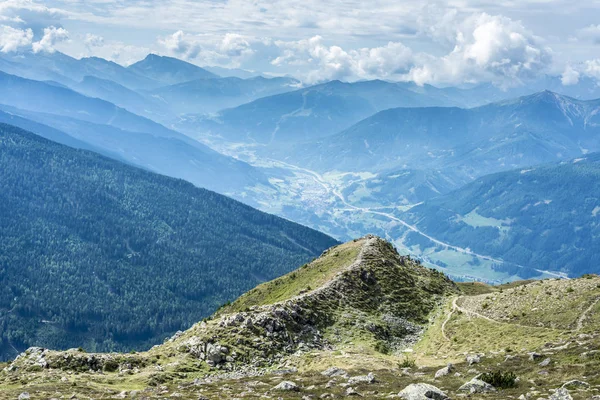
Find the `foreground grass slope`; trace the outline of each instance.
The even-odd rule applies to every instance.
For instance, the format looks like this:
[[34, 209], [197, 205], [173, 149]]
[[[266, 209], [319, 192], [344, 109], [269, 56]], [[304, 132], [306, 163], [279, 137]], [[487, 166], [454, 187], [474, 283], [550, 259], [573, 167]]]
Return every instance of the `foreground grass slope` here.
[[[214, 315], [147, 352], [132, 354], [90, 354], [77, 350], [58, 352], [33, 348], [0, 372], [0, 398], [14, 398], [26, 391], [33, 398], [47, 398], [73, 395], [77, 398], [157, 398], [176, 397], [194, 399], [273, 398], [290, 399], [315, 398], [343, 398], [355, 392], [372, 399], [395, 397], [409, 385], [427, 383], [435, 386], [452, 398], [464, 397], [494, 399], [520, 398], [590, 400], [600, 393], [600, 276], [590, 276], [574, 280], [523, 281], [495, 287], [468, 283], [454, 284], [442, 275], [398, 254], [387, 242], [375, 237], [367, 237], [329, 249], [318, 259], [281, 278], [259, 286], [223, 308]], [[482, 373], [497, 373], [518, 379], [487, 393], [469, 393], [460, 387]], [[553, 397], [562, 386], [570, 393], [568, 397]], [[455, 364], [448, 374], [438, 372], [449, 363]], [[288, 385], [290, 381], [297, 386], [288, 391], [277, 389]]]

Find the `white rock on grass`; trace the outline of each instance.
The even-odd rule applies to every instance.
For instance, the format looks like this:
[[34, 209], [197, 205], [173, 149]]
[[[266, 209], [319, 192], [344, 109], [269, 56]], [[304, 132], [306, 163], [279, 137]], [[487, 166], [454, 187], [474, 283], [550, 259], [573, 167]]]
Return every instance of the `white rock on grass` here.
[[466, 360], [469, 366], [474, 365], [472, 364], [477, 364], [481, 362], [481, 356], [477, 354], [473, 355], [470, 355], [466, 357]]
[[435, 373], [435, 377], [436, 379], [439, 378], [449, 375], [454, 369], [454, 368], [453, 364], [450, 363], [445, 367], [439, 370]]
[[277, 385], [273, 388], [273, 390], [280, 391], [299, 391], [299, 388], [297, 384], [293, 382], [289, 381], [283, 381]]
[[341, 376], [347, 376], [347, 372], [344, 370], [340, 368], [333, 366], [326, 370], [321, 373], [322, 375], [330, 377]]
[[493, 386], [477, 378], [473, 378], [472, 380], [462, 385], [459, 389], [461, 391], [467, 391], [470, 393], [481, 393], [494, 392], [497, 390]]
[[437, 400], [445, 400], [449, 398], [443, 391], [436, 387], [432, 385], [424, 383], [410, 384], [397, 395], [404, 400], [426, 400], [430, 399]]
[[568, 390], [564, 388], [560, 388], [549, 397], [549, 400], [573, 400], [573, 399]]
[[369, 373], [368, 375], [358, 376], [352, 377], [348, 379], [348, 384], [361, 384], [365, 383], [369, 384], [377, 382], [373, 373]]

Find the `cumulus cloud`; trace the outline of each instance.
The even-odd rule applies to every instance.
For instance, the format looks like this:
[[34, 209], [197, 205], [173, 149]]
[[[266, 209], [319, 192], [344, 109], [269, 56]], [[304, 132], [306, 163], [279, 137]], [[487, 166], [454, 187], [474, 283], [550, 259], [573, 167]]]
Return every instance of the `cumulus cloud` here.
[[195, 35], [188, 34], [180, 30], [168, 36], [158, 38], [158, 44], [165, 50], [167, 54], [189, 60], [197, 60], [206, 64], [215, 65], [239, 66], [242, 61], [255, 54], [255, 50], [252, 45], [263, 43], [269, 40], [263, 40], [248, 36], [232, 33], [227, 33], [221, 36]]
[[195, 38], [190, 35], [186, 35], [183, 31], [180, 30], [170, 35], [163, 38], [159, 38], [158, 43], [167, 50], [170, 54], [187, 59], [195, 59], [202, 50], [202, 48]]
[[88, 33], [85, 37], [84, 39], [84, 43], [87, 48], [91, 49], [95, 47], [102, 47], [104, 44], [104, 38], [101, 36], [96, 35]]
[[50, 25], [54, 26], [59, 25], [59, 21], [69, 15], [66, 11], [56, 8], [52, 8], [31, 0], [3, 0], [0, 4], [0, 20], [15, 27], [20, 26], [25, 26], [29, 29], [33, 30], [34, 34], [41, 34], [44, 28]]
[[471, 16], [459, 23], [451, 18], [447, 21], [455, 26], [455, 45], [451, 52], [441, 57], [421, 55], [417, 63], [405, 77], [419, 84], [429, 83], [447, 85], [467, 82], [475, 83], [484, 82], [491, 82], [499, 86], [506, 87], [521, 85], [523, 81], [546, 71], [552, 62], [552, 50], [543, 45], [542, 40], [524, 28], [521, 23], [502, 16], [493, 16], [484, 13]]
[[577, 32], [577, 38], [597, 44], [600, 44], [600, 24], [598, 25], [591, 25], [585, 28], [581, 29]]
[[570, 65], [567, 65], [561, 77], [561, 81], [564, 86], [566, 86], [575, 85], [579, 83], [580, 75], [580, 73]]
[[32, 48], [35, 53], [43, 52], [52, 53], [56, 52], [54, 46], [58, 43], [65, 41], [69, 39], [69, 35], [68, 31], [63, 28], [57, 28], [52, 26], [44, 29], [44, 34], [41, 40], [32, 44]]
[[401, 43], [397, 42], [390, 42], [385, 46], [373, 48], [364, 48], [346, 51], [339, 46], [329, 46], [325, 45], [321, 36], [315, 36], [309, 39], [290, 42], [276, 41], [275, 45], [281, 49], [281, 54], [270, 63], [276, 66], [290, 66], [307, 67], [309, 71], [304, 78], [307, 84], [332, 79], [392, 78], [406, 72], [412, 62], [413, 56], [412, 51]]
[[0, 27], [0, 52], [5, 53], [14, 52], [31, 45], [33, 38], [33, 33], [31, 29], [27, 29], [25, 30], [13, 28], [5, 25]]

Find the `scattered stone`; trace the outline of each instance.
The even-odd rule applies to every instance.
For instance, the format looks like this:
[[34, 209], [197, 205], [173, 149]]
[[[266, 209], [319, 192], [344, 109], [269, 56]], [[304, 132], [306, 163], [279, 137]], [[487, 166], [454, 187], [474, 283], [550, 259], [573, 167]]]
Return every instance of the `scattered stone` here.
[[493, 386], [477, 378], [473, 378], [472, 380], [462, 385], [459, 389], [461, 391], [467, 391], [470, 393], [483, 393], [494, 392], [497, 390]]
[[572, 381], [565, 382], [562, 386], [562, 388], [570, 389], [581, 388], [587, 388], [590, 386], [589, 383], [583, 381], [577, 380], [570, 380]]
[[347, 376], [347, 372], [344, 370], [340, 368], [333, 366], [326, 370], [321, 373], [323, 375], [328, 377], [343, 376]]
[[449, 398], [443, 391], [436, 387], [432, 385], [424, 383], [419, 383], [417, 384], [411, 384], [401, 391], [398, 395], [401, 398], [405, 400], [426, 400], [430, 399], [437, 400], [445, 400]]
[[481, 356], [477, 354], [473, 355], [470, 355], [466, 357], [466, 360], [469, 366], [474, 365], [472, 364], [477, 364], [481, 362]]
[[368, 375], [358, 376], [352, 377], [348, 380], [348, 384], [361, 384], [365, 383], [370, 384], [377, 382], [373, 373], [369, 373]]
[[283, 381], [277, 385], [273, 388], [273, 390], [280, 391], [298, 391], [300, 390], [297, 384], [293, 382], [289, 381]]
[[549, 358], [544, 359], [542, 362], [541, 361], [538, 365], [542, 367], [546, 367], [551, 364], [551, 359]]
[[454, 369], [454, 368], [453, 364], [450, 363], [445, 367], [439, 370], [435, 373], [435, 377], [436, 379], [439, 378], [449, 375]]
[[345, 395], [348, 396], [358, 396], [362, 397], [354, 388], [350, 387], [349, 386], [346, 390]]
[[560, 388], [549, 397], [549, 400], [573, 400], [573, 399], [568, 390], [564, 388]]
[[536, 361], [544, 357], [540, 354], [535, 352], [530, 352], [529, 355], [529, 360], [532, 361]]

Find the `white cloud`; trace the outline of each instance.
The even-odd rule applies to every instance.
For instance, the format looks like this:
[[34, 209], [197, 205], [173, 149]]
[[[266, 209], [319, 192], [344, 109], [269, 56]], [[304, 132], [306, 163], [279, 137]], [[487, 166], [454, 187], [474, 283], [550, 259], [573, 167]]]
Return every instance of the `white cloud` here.
[[567, 65], [561, 77], [561, 81], [564, 86], [566, 86], [575, 85], [579, 83], [580, 73], [576, 70], [570, 65]]
[[59, 25], [59, 21], [69, 15], [67, 11], [55, 8], [48, 7], [32, 0], [3, 0], [0, 4], [0, 20], [11, 24], [15, 26], [25, 26], [33, 30], [35, 34], [41, 33], [44, 28], [50, 25]]
[[[440, 16], [435, 25], [427, 26], [421, 33], [451, 48], [445, 55], [437, 55], [427, 52], [417, 52], [400, 42], [389, 42], [386, 46], [346, 50], [339, 46], [326, 46], [322, 37], [316, 35], [310, 39], [290, 42], [276, 40], [276, 44], [281, 50], [281, 54], [270, 63], [276, 66], [286, 66], [309, 70], [304, 74], [308, 84], [331, 79], [346, 79], [350, 80], [375, 78], [409, 80], [421, 84], [453, 85], [457, 84], [489, 82], [502, 87], [516, 86], [548, 70], [552, 62], [552, 51], [543, 44], [542, 40], [524, 28], [522, 24], [505, 17], [485, 14], [476, 14], [463, 18], [453, 11]], [[428, 19], [421, 20], [424, 25]]]
[[546, 71], [552, 63], [552, 51], [543, 44], [541, 39], [525, 29], [521, 23], [502, 16], [492, 16], [484, 13], [474, 15], [460, 22], [451, 18], [446, 21], [455, 27], [455, 45], [451, 52], [441, 57], [436, 57], [425, 54], [421, 55], [421, 65], [416, 65], [405, 77], [419, 84], [428, 83], [446, 85], [458, 84], [468, 82], [476, 83], [491, 82], [498, 86], [507, 87], [520, 85], [526, 80]]
[[188, 59], [195, 59], [202, 50], [202, 48], [198, 42], [191, 35], [187, 35], [182, 31], [180, 30], [170, 35], [163, 38], [159, 38], [158, 43], [166, 49], [169, 54]]
[[309, 70], [305, 75], [304, 79], [306, 83], [313, 83], [333, 79], [346, 79], [353, 80], [367, 78], [392, 78], [406, 72], [412, 61], [412, 51], [401, 43], [395, 42], [390, 42], [386, 46], [346, 51], [339, 46], [328, 46], [323, 43], [323, 37], [315, 36], [309, 39], [292, 42], [278, 41], [274, 44], [281, 49], [282, 54], [270, 63], [276, 66], [290, 66], [305, 67]]
[[0, 26], [0, 52], [5, 53], [14, 52], [31, 45], [33, 38], [33, 33], [31, 29], [27, 29], [25, 30], [13, 28], [9, 26]]
[[159, 37], [157, 42], [160, 47], [165, 50], [167, 54], [185, 59], [191, 61], [195, 60], [207, 65], [220, 65], [232, 67], [238, 67], [242, 61], [254, 55], [256, 52], [252, 45], [268, 43], [270, 41], [233, 33], [227, 33], [223, 35], [191, 35], [180, 30], [170, 35], [163, 37]]
[[585, 28], [581, 29], [577, 32], [577, 38], [580, 39], [592, 42], [596, 44], [600, 44], [600, 24], [598, 25], [591, 25]]
[[589, 60], [584, 63], [584, 67], [583, 72], [585, 75], [593, 78], [597, 80], [600, 80], [600, 59], [592, 59], [594, 60]]
[[41, 40], [32, 44], [32, 48], [35, 53], [42, 52], [53, 53], [55, 50], [54, 46], [58, 43], [65, 41], [69, 39], [69, 35], [68, 31], [63, 28], [57, 28], [52, 26], [44, 29], [44, 34]]
[[104, 38], [101, 36], [96, 35], [88, 33], [85, 37], [84, 42], [85, 46], [89, 49], [96, 47], [102, 47], [104, 44]]

